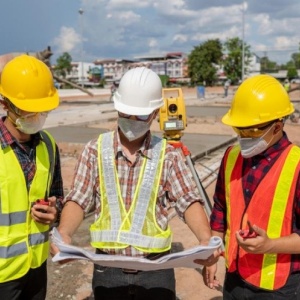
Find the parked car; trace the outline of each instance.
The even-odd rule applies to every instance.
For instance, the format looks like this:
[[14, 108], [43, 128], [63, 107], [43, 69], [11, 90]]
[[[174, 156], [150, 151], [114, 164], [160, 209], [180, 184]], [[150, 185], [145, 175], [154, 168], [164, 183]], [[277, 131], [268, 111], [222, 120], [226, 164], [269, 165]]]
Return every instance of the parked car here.
[[295, 78], [291, 80], [291, 83], [295, 83], [299, 84], [300, 82], [300, 78]]

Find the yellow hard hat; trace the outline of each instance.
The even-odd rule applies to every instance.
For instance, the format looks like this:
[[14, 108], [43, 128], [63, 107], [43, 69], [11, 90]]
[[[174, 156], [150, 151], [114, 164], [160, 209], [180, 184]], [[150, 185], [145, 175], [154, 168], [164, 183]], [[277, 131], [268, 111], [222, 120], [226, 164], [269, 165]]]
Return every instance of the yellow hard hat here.
[[8, 62], [3, 69], [0, 80], [0, 94], [8, 99], [18, 108], [25, 111], [34, 112], [38, 112], [49, 111], [57, 107], [59, 103], [59, 96], [55, 87], [51, 71], [46, 64], [34, 57], [26, 55], [20, 55]]
[[227, 113], [223, 116], [222, 121], [224, 124], [236, 127], [247, 127], [257, 125], [287, 116], [294, 112], [294, 107], [290, 100], [289, 96], [285, 89], [278, 80], [271, 76], [267, 75], [256, 75], [245, 80], [239, 87], [236, 92], [232, 101], [231, 107]]

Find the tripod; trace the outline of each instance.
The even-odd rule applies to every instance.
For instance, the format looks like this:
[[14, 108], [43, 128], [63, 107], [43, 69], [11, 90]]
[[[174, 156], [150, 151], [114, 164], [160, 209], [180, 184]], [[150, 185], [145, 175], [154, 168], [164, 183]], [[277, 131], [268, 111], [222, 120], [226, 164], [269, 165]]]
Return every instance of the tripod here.
[[184, 157], [185, 157], [187, 163], [190, 169], [195, 180], [196, 185], [202, 198], [204, 202], [204, 206], [208, 219], [211, 214], [212, 210], [212, 205], [208, 196], [200, 180], [197, 172], [196, 172], [194, 164], [191, 158], [191, 154], [187, 147], [182, 143], [179, 139], [173, 140], [168, 137], [164, 136], [166, 137], [168, 143], [170, 144], [175, 148], [180, 148]]
[[[208, 196], [201, 182], [197, 172], [196, 172], [194, 164], [191, 158], [191, 154], [187, 147], [178, 139], [173, 140], [169, 138], [166, 136], [163, 137], [166, 138], [168, 143], [172, 145], [175, 148], [180, 148], [184, 157], [185, 157], [188, 165], [190, 169], [195, 180], [196, 185], [202, 198], [204, 202], [204, 206], [208, 220], [210, 216], [212, 211], [212, 205]], [[222, 256], [224, 256], [224, 250], [225, 248], [223, 242], [221, 247], [222, 251]]]

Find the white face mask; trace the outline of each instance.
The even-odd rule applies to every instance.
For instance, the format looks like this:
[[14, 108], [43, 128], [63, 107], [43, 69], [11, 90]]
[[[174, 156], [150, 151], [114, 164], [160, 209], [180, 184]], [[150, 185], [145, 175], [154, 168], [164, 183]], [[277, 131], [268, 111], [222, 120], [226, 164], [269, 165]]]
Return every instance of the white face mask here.
[[124, 134], [129, 141], [132, 141], [137, 139], [143, 136], [150, 128], [150, 123], [142, 121], [129, 119], [130, 118], [125, 118], [119, 117], [118, 120], [118, 125], [123, 134]]
[[268, 142], [266, 142], [264, 138], [265, 136], [273, 126], [271, 126], [261, 137], [255, 138], [244, 138], [238, 137], [238, 139], [241, 149], [241, 155], [245, 158], [249, 158], [259, 154], [263, 152], [267, 149], [273, 138]]
[[30, 116], [23, 116], [16, 119], [16, 128], [20, 131], [27, 134], [32, 134], [36, 133], [42, 129], [45, 123], [48, 113], [37, 113], [33, 115], [31, 113]]

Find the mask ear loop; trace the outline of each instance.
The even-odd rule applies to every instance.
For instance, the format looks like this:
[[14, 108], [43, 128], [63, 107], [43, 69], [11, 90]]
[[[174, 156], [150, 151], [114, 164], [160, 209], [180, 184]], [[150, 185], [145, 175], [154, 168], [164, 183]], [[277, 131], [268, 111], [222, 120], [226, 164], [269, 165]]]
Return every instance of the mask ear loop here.
[[7, 111], [7, 117], [16, 128], [16, 124], [15, 122], [11, 117], [9, 114], [12, 113], [16, 115], [18, 117], [20, 117], [19, 113], [16, 111], [17, 109], [9, 100], [9, 99], [0, 94], [0, 103], [3, 105], [3, 109]]
[[147, 122], [148, 124], [152, 124], [151, 123], [156, 117], [158, 113], [158, 110], [156, 110], [152, 112], [151, 115], [151, 116]]
[[282, 129], [280, 125], [278, 125], [278, 129], [276, 125], [275, 130], [275, 135], [282, 130], [285, 124], [285, 122], [287, 118], [288, 117], [283, 117], [285, 118], [278, 119], [276, 123], [276, 124], [280, 122], [281, 124], [282, 122]]
[[7, 108], [8, 112], [10, 112], [14, 113], [17, 117], [21, 117], [21, 115], [19, 109], [20, 108], [17, 108], [11, 101], [10, 102], [8, 98], [4, 97], [3, 98], [4, 102]]

